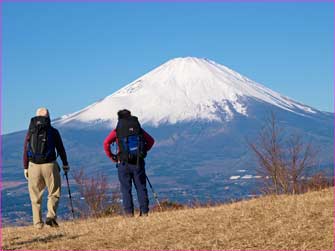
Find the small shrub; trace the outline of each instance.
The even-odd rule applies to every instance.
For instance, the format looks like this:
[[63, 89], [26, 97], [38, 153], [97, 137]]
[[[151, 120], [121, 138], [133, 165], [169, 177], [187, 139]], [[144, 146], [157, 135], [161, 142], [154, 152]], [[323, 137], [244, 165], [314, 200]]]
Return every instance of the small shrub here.
[[310, 177], [312, 178], [303, 181], [300, 188], [300, 192], [304, 192], [313, 191], [319, 190], [334, 186], [334, 180], [331, 178], [327, 177], [324, 173], [320, 172]]
[[74, 173], [74, 179], [78, 185], [80, 195], [84, 200], [84, 205], [78, 205], [77, 210], [79, 212], [81, 217], [99, 217], [107, 215], [112, 215], [119, 214], [121, 210], [120, 199], [120, 194], [116, 188], [110, 196], [110, 190], [107, 178], [107, 176], [101, 173], [98, 173], [93, 176], [88, 177], [85, 173], [83, 168], [78, 171]]
[[161, 208], [156, 204], [152, 207], [151, 211], [157, 212], [158, 211], [163, 211], [176, 210], [185, 208], [186, 207], [182, 204], [164, 199], [166, 200], [164, 200], [160, 202]]

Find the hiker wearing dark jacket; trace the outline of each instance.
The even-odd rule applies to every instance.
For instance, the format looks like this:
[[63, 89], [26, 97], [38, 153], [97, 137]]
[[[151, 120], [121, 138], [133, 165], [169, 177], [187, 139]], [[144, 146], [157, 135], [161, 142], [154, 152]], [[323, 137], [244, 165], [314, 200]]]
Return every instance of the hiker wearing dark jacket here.
[[[137, 193], [140, 209], [140, 216], [144, 216], [148, 215], [149, 209], [149, 203], [148, 194], [146, 186], [146, 182], [145, 163], [144, 159], [147, 153], [152, 147], [154, 143], [154, 139], [146, 132], [141, 128], [136, 117], [132, 116], [129, 110], [120, 110], [118, 113], [118, 117], [119, 121], [116, 129], [112, 130], [104, 141], [104, 150], [106, 154], [113, 162], [117, 163], [118, 173], [118, 177], [120, 182], [123, 204], [124, 211], [127, 216], [134, 216], [134, 208], [132, 194], [132, 183], [134, 183]], [[125, 129], [123, 128], [129, 129], [131, 132], [138, 130], [140, 137], [143, 142], [143, 154], [141, 155], [138, 149], [136, 154], [141, 156], [137, 156], [132, 159], [128, 159], [126, 158], [132, 154], [128, 152], [124, 154], [123, 144], [131, 140], [129, 136], [121, 137]], [[118, 147], [118, 151], [116, 155], [111, 152], [110, 145], [116, 141]], [[139, 147], [140, 143], [138, 141], [134, 147]], [[135, 125], [129, 128], [129, 124]], [[134, 132], [133, 135], [139, 135]]]
[[46, 108], [39, 108], [36, 113], [36, 117], [32, 117], [28, 131], [25, 138], [23, 156], [24, 175], [28, 182], [29, 193], [32, 205], [33, 223], [35, 227], [41, 229], [44, 225], [42, 218], [41, 206], [43, 191], [47, 187], [48, 191], [48, 195], [46, 224], [52, 227], [59, 227], [56, 221], [57, 215], [57, 211], [61, 190], [60, 168], [56, 160], [59, 153], [63, 164], [63, 171], [68, 172], [70, 168], [68, 167], [67, 157], [60, 134], [57, 129], [53, 128], [50, 123], [49, 113]]

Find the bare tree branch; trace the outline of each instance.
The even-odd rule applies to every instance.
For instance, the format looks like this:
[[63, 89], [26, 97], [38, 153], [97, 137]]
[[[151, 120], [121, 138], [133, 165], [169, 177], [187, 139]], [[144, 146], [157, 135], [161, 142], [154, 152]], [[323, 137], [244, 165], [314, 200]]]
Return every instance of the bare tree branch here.
[[[268, 193], [274, 193], [278, 194], [283, 193], [298, 193], [301, 189], [301, 179], [304, 173], [308, 168], [312, 167], [315, 162], [316, 156], [311, 143], [305, 143], [301, 136], [294, 134], [286, 137], [284, 130], [278, 126], [278, 122], [274, 113], [271, 113], [270, 117], [266, 121], [266, 125], [260, 132], [255, 142], [248, 141], [248, 145], [254, 153], [258, 161], [259, 167], [257, 170], [259, 174], [263, 177], [263, 183], [264, 187], [262, 190]], [[285, 138], [289, 139], [285, 142]]]

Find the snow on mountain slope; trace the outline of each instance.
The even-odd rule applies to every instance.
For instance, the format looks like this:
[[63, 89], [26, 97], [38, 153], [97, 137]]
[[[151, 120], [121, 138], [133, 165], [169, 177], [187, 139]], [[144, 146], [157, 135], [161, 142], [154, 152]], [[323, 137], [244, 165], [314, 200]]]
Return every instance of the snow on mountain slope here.
[[126, 108], [139, 117], [142, 124], [157, 126], [163, 123], [173, 123], [195, 120], [226, 121], [233, 119], [235, 112], [248, 117], [248, 98], [260, 102], [264, 102], [301, 115], [316, 113], [317, 111], [310, 107], [296, 102], [273, 91], [249, 79], [226, 67], [210, 60], [191, 57], [173, 59], [167, 62], [132, 82], [111, 95], [77, 112], [67, 115], [55, 120], [54, 123], [61, 126], [66, 125], [106, 123], [111, 126], [116, 124], [116, 114], [118, 110]]

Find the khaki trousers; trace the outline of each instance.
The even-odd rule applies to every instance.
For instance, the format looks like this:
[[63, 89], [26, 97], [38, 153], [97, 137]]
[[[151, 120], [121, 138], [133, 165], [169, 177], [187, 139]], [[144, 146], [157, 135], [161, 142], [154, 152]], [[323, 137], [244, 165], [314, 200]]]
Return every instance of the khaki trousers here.
[[60, 169], [58, 164], [55, 160], [54, 162], [42, 164], [35, 164], [29, 161], [28, 174], [28, 185], [32, 208], [33, 220], [34, 225], [41, 223], [43, 223], [42, 218], [41, 204], [42, 200], [42, 196], [45, 189], [47, 186], [48, 192], [48, 198], [47, 207], [48, 211], [47, 216], [49, 218], [56, 218], [57, 216], [56, 212], [58, 207], [59, 200], [61, 193], [61, 186]]

